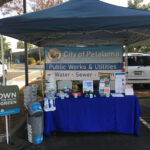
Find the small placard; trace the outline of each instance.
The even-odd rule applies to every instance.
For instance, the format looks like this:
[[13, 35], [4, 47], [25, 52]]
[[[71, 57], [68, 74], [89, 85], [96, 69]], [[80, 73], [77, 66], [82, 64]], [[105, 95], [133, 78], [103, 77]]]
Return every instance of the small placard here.
[[101, 73], [100, 76], [99, 88], [99, 92], [100, 96], [109, 97], [110, 93], [110, 74], [108, 73]]
[[89, 91], [93, 92], [93, 81], [91, 80], [87, 80], [83, 81], [83, 94], [85, 91]]
[[134, 95], [133, 85], [131, 84], [127, 84], [125, 90], [125, 95]]
[[125, 92], [125, 88], [126, 82], [125, 73], [116, 73], [115, 76], [116, 74], [115, 85], [115, 93], [124, 93]]
[[19, 90], [18, 86], [14, 85], [10, 86], [0, 86], [0, 116], [4, 116], [7, 115], [20, 113], [20, 107], [19, 94]]

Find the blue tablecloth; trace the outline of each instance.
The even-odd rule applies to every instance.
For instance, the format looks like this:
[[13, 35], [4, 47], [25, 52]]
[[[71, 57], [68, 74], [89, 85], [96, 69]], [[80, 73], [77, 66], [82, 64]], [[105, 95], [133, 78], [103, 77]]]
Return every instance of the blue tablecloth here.
[[137, 136], [139, 136], [139, 131], [140, 123], [139, 118], [141, 114], [140, 107], [137, 96], [126, 96], [124, 97], [117, 97], [101, 98], [103, 97], [90, 99], [91, 98], [84, 98], [82, 97], [77, 99], [73, 98], [66, 99], [62, 100], [60, 99], [56, 99], [56, 111], [52, 112], [44, 112], [45, 124], [44, 134], [50, 136], [51, 131], [75, 132], [113, 132], [122, 133], [133, 134]]

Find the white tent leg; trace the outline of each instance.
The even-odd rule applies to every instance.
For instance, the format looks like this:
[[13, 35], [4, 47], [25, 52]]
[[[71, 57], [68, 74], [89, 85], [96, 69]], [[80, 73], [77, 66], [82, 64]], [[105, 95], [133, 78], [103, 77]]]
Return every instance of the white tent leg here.
[[[4, 52], [3, 41], [3, 37], [1, 34], [1, 54], [2, 62], [2, 66], [3, 70], [2, 68], [3, 74], [3, 87], [5, 84], [5, 77], [4, 64]], [[9, 144], [9, 138], [8, 125], [8, 117], [6, 114], [5, 118], [6, 132], [6, 136], [7, 144]]]
[[1, 34], [1, 52], [2, 64], [3, 78], [3, 85], [5, 85], [5, 77], [4, 64], [4, 53], [3, 40], [3, 36]]
[[126, 83], [128, 83], [128, 46], [126, 44], [125, 49], [125, 67], [126, 79]]
[[6, 114], [5, 118], [6, 130], [6, 136], [7, 144], [9, 144], [9, 137], [8, 124], [8, 116]]

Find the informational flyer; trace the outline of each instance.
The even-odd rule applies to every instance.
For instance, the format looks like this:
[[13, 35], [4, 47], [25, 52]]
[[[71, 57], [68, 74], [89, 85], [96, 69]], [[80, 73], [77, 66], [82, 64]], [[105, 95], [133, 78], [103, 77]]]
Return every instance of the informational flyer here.
[[115, 93], [124, 93], [125, 92], [125, 88], [126, 82], [125, 73], [116, 73], [115, 76], [116, 76], [115, 79]]
[[127, 84], [125, 90], [125, 95], [134, 95], [133, 85], [131, 84]]
[[85, 92], [89, 92], [89, 91], [93, 92], [94, 91], [93, 88], [93, 80], [84, 80], [83, 83], [83, 94]]
[[108, 73], [101, 73], [100, 76], [99, 88], [99, 92], [100, 96], [109, 97], [110, 95], [110, 74]]

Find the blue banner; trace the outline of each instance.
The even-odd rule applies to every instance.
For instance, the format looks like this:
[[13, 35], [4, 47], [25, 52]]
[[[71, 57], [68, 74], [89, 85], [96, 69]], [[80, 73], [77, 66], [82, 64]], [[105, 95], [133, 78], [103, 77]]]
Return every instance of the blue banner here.
[[[98, 76], [99, 72], [104, 72], [106, 71], [111, 73], [112, 72], [117, 72], [121, 70], [122, 68], [123, 51], [123, 47], [119, 45], [115, 45], [117, 46], [109, 46], [89, 47], [45, 47], [45, 61], [46, 79], [48, 75], [49, 74], [53, 74], [57, 75], [62, 73], [62, 71], [66, 74], [68, 75], [64, 76], [62, 75], [57, 76], [56, 80], [81, 80], [85, 78], [77, 77], [78, 72], [79, 73], [84, 74], [90, 74], [92, 70], [92, 75], [90, 76], [94, 79], [92, 80], [100, 78]], [[87, 76], [86, 80], [90, 79]]]
[[122, 63], [103, 63], [85, 64], [81, 63], [83, 64], [79, 63], [81, 64], [78, 63], [74, 64], [76, 63], [66, 64], [68, 63], [64, 64], [64, 63], [55, 64], [47, 63], [49, 64], [45, 64], [45, 70], [63, 70], [65, 71], [70, 70], [74, 71], [72, 70], [118, 70], [122, 69]]

